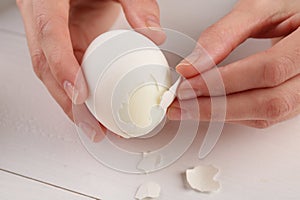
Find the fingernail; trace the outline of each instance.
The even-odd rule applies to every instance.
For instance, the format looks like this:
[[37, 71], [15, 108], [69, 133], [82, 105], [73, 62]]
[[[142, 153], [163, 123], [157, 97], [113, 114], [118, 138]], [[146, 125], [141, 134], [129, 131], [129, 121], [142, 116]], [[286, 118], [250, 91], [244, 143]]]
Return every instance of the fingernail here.
[[178, 98], [181, 100], [186, 100], [196, 98], [197, 96], [196, 92], [192, 89], [179, 89], [178, 92]]
[[145, 22], [145, 26], [148, 28], [143, 30], [139, 31], [144, 34], [150, 38], [155, 44], [160, 45], [164, 43], [167, 37], [163, 29], [162, 29], [158, 18], [154, 16], [148, 16], [147, 20]]
[[177, 67], [180, 68], [189, 66], [193, 66], [193, 64], [195, 64], [200, 55], [195, 51], [194, 51], [189, 55], [176, 66], [177, 69]]
[[87, 136], [89, 138], [94, 142], [98, 142], [101, 141], [104, 135], [104, 134], [101, 130], [97, 130], [95, 129], [89, 124], [85, 122], [80, 122], [78, 125], [78, 126]]
[[201, 91], [196, 90], [195, 91], [192, 87], [190, 82], [186, 80], [184, 80], [180, 85], [178, 89], [177, 95], [180, 100], [185, 100], [195, 98], [202, 95]]
[[75, 104], [80, 104], [84, 103], [88, 95], [87, 88], [83, 74], [81, 70], [79, 70], [76, 76], [75, 82], [75, 86], [69, 81], [65, 81], [63, 84], [64, 89], [66, 92], [68, 96], [72, 101]]
[[184, 60], [185, 61], [180, 62], [176, 67], [176, 68], [179, 67], [184, 67], [189, 66], [192, 64], [188, 62]]
[[68, 96], [72, 101], [74, 103], [76, 99], [77, 99], [79, 94], [77, 90], [76, 91], [74, 85], [70, 82], [69, 81], [65, 81], [63, 84], [64, 89]]
[[156, 17], [149, 17], [149, 18], [146, 22], [146, 26], [151, 30], [158, 31], [162, 31], [160, 24], [157, 19], [154, 18]]
[[86, 82], [83, 74], [81, 69], [79, 69], [77, 73], [76, 79], [75, 82], [75, 95], [73, 101], [74, 104], [83, 104], [87, 98], [88, 96], [88, 90]]
[[176, 69], [180, 69], [184, 70], [185, 67], [191, 66], [199, 73], [201, 73], [209, 69], [210, 69], [216, 65], [213, 60], [203, 48], [197, 48], [197, 50], [195, 50], [189, 55], [180, 63], [176, 66]]
[[199, 57], [199, 55], [194, 51], [178, 64], [175, 69], [176, 69], [177, 72], [181, 74], [181, 72], [185, 72], [188, 71], [193, 70], [197, 71], [196, 67], [194, 66], [196, 62]]

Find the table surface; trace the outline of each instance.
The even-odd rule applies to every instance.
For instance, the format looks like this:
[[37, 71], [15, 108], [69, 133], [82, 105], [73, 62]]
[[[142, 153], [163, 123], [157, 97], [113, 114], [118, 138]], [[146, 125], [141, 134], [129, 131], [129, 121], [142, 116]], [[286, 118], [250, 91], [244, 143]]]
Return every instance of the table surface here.
[[[12, 5], [0, 10], [0, 67], [1, 71], [0, 76], [0, 200], [23, 199], [37, 199], [41, 196], [51, 199], [102, 199], [116, 200], [133, 199], [138, 186], [145, 181], [157, 181], [162, 187], [162, 194], [161, 199], [210, 199], [214, 200], [245, 199], [299, 199], [300, 173], [300, 161], [299, 157], [300, 147], [300, 125], [298, 117], [264, 130], [259, 130], [251, 128], [227, 124], [217, 145], [211, 154], [203, 160], [197, 159], [196, 155], [204, 135], [203, 131], [200, 130], [194, 143], [184, 155], [174, 164], [167, 168], [149, 175], [133, 175], [121, 173], [110, 169], [97, 162], [85, 149], [80, 142], [75, 128], [50, 96], [39, 80], [34, 76], [27, 48], [22, 22], [16, 7]], [[221, 170], [217, 178], [223, 186], [219, 192], [212, 194], [201, 194], [185, 188], [182, 173], [186, 169], [199, 164], [213, 164]], [[267, 47], [267, 41], [252, 41], [247, 43], [234, 52], [227, 62], [241, 57]], [[178, 27], [186, 30], [192, 36], [196, 36], [200, 30], [188, 29], [186, 23], [177, 21]], [[121, 18], [114, 27], [127, 27]], [[163, 22], [172, 24], [167, 16], [163, 16]], [[161, 1], [163, 13], [165, 6], [169, 1]], [[178, 28], [173, 24], [173, 28]]]

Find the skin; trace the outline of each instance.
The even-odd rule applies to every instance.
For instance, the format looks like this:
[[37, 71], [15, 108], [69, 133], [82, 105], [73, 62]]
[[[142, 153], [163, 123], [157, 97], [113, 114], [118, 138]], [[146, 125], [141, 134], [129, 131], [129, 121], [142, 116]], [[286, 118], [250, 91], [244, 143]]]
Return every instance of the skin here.
[[[75, 122], [89, 137], [95, 141], [100, 141], [105, 130], [89, 112], [85, 105], [83, 104], [88, 96], [88, 91], [85, 79], [80, 68], [80, 64], [84, 53], [86, 49], [93, 39], [102, 33], [108, 30], [118, 16], [121, 6], [128, 21], [133, 28], [146, 28], [141, 32], [158, 44], [164, 41], [165, 37], [164, 33], [160, 30], [159, 17], [159, 9], [156, 1], [150, 0], [121, 0], [117, 1], [105, 0], [61, 0], [57, 1], [49, 0], [17, 0], [17, 4], [22, 15], [34, 71], [39, 78], [45, 85], [52, 96], [62, 108], [69, 118]], [[74, 111], [81, 115], [74, 115]]]
[[[204, 76], [207, 82], [213, 82], [207, 75], [214, 66], [209, 64], [205, 55], [201, 48], [195, 48], [194, 52], [179, 64], [175, 69], [187, 79], [180, 86], [178, 92], [179, 99], [172, 104], [168, 111], [168, 117], [172, 120], [177, 120], [192, 119], [204, 121], [209, 121], [211, 118], [211, 99], [216, 100], [222, 96], [226, 96], [227, 101], [226, 118], [224, 121], [259, 128], [265, 128], [296, 116], [300, 113], [300, 0], [240, 0], [235, 6], [231, 12], [210, 27], [201, 34], [198, 41], [199, 46], [203, 47], [211, 58], [213, 62], [217, 64], [224, 60], [235, 48], [249, 38], [273, 38], [273, 46], [266, 50], [219, 68], [225, 89], [225, 93], [216, 89], [208, 91], [208, 86], [204, 80]], [[193, 107], [184, 105], [189, 105], [190, 98], [197, 98], [200, 108], [200, 113], [195, 113]]]
[[[197, 47], [190, 56], [196, 63], [189, 63], [187, 58], [177, 66], [177, 71], [187, 79], [181, 85], [178, 92], [179, 99], [174, 102], [168, 111], [168, 117], [172, 120], [192, 119], [204, 121], [211, 121], [210, 98], [218, 98], [223, 95], [227, 97], [227, 106], [226, 121], [260, 128], [264, 128], [300, 114], [300, 29], [300, 0], [240, 0], [229, 14], [203, 32], [198, 41], [199, 45], [203, 47], [216, 64], [220, 63], [239, 45], [249, 38], [275, 38], [273, 47], [267, 50], [230, 64], [219, 68], [226, 92], [208, 91], [207, 86], [203, 80], [203, 75], [209, 71], [212, 66], [200, 53]], [[83, 103], [88, 96], [87, 87], [80, 68], [82, 56], [89, 43], [98, 35], [108, 30], [117, 16], [120, 4], [130, 25], [134, 28], [148, 27], [150, 30], [141, 32], [158, 44], [164, 42], [165, 36], [159, 29], [159, 9], [155, 0], [122, 0], [118, 1], [100, 0], [64, 0], [60, 1], [44, 0], [16, 0], [24, 20], [28, 43], [34, 70], [37, 75], [45, 85], [50, 93], [65, 112], [79, 126], [86, 131], [90, 138], [99, 141], [98, 133], [103, 132], [103, 128], [98, 123], [89, 113]], [[192, 107], [181, 105], [189, 105], [189, 99], [196, 97], [201, 109], [197, 114]], [[74, 119], [73, 110], [79, 110], [82, 115]], [[192, 90], [187, 91], [187, 85], [191, 85]]]

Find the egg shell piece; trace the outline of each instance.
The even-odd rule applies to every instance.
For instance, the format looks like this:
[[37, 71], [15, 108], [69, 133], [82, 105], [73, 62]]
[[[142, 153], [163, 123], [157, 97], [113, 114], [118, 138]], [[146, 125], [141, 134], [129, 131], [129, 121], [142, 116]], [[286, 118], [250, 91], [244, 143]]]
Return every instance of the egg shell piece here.
[[207, 166], [205, 165], [201, 165], [196, 167], [195, 168], [186, 170], [186, 175], [187, 181], [191, 187], [192, 188], [197, 191], [207, 193], [217, 191], [220, 187], [220, 186], [219, 182], [215, 181], [214, 178], [219, 171], [218, 169], [211, 165]]
[[163, 95], [161, 99], [160, 105], [165, 111], [165, 113], [168, 108], [172, 103], [176, 97], [176, 93], [182, 79], [180, 76], [175, 82]]
[[160, 185], [154, 182], [146, 182], [139, 187], [135, 196], [136, 199], [141, 200], [152, 200], [158, 198], [160, 195], [161, 188]]

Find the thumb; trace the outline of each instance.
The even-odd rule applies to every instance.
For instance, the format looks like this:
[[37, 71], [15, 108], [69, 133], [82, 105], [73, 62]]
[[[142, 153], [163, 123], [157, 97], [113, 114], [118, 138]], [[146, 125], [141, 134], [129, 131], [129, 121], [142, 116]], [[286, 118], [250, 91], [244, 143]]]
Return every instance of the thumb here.
[[163, 43], [166, 39], [166, 35], [165, 34], [161, 28], [160, 21], [160, 14], [159, 7], [156, 1], [157, 0], [119, 0], [122, 6], [127, 20], [132, 27], [133, 28], [137, 31], [143, 34], [159, 45]]

